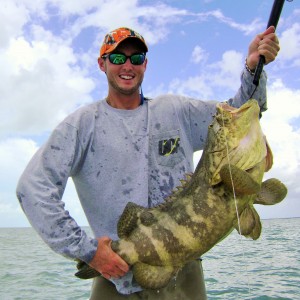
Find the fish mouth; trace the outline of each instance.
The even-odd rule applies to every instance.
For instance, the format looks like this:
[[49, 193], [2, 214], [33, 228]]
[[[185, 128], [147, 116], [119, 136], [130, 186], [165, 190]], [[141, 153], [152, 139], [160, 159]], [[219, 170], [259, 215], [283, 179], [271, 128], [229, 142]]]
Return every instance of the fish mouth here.
[[219, 142], [209, 145], [209, 152], [211, 156], [211, 161], [214, 162], [214, 170], [212, 174], [212, 182], [217, 183], [220, 181], [219, 172], [222, 166], [229, 163], [247, 172], [265, 160], [265, 166], [266, 170], [271, 168], [273, 160], [271, 150], [261, 129], [259, 119], [260, 109], [256, 100], [250, 99], [239, 108], [236, 108], [231, 106], [225, 102], [217, 104], [217, 113], [213, 122], [211, 130], [214, 137], [213, 140], [217, 140]]
[[257, 100], [253, 99], [248, 100], [248, 101], [238, 108], [231, 106], [226, 102], [222, 102], [217, 104], [217, 112], [220, 114], [231, 115], [231, 118], [235, 119], [240, 118], [246, 119], [247, 118], [249, 122], [250, 122], [252, 118], [259, 118], [260, 113], [260, 109]]

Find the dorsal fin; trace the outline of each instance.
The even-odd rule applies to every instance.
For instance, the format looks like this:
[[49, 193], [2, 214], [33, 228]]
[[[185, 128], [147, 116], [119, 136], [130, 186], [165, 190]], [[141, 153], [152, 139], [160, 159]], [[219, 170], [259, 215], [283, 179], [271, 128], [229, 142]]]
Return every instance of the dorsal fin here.
[[175, 199], [174, 196], [176, 196], [180, 195], [181, 192], [187, 187], [191, 180], [193, 176], [193, 173], [186, 173], [185, 175], [185, 179], [181, 179], [179, 180], [181, 184], [182, 185], [177, 186], [168, 197], [165, 198], [166, 203], [167, 202], [171, 202]]
[[117, 229], [118, 236], [121, 238], [125, 238], [129, 236], [132, 231], [137, 227], [137, 223], [139, 218], [138, 214], [146, 209], [132, 202], [128, 202], [118, 222]]

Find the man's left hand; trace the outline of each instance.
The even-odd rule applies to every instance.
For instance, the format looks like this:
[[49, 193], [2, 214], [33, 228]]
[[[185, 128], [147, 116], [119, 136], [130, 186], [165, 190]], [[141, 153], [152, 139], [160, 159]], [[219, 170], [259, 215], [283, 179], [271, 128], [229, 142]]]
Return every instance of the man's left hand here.
[[265, 65], [273, 61], [274, 61], [280, 49], [279, 42], [278, 38], [275, 32], [275, 26], [270, 26], [267, 30], [262, 33], [257, 35], [254, 39], [249, 45], [248, 54], [246, 62], [249, 68], [254, 71], [259, 61], [260, 55], [265, 56]]

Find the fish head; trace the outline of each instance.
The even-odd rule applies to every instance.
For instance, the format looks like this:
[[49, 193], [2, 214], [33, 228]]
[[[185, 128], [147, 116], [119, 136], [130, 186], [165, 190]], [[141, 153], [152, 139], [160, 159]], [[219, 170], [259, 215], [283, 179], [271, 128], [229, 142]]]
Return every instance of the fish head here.
[[209, 126], [207, 139], [204, 154], [206, 158], [205, 162], [210, 184], [213, 185], [217, 184], [221, 181], [219, 173], [223, 165], [229, 163], [236, 166], [241, 169], [247, 171], [262, 163], [265, 163], [264, 170], [266, 172], [271, 168], [273, 161], [272, 153], [265, 136], [262, 131], [259, 120], [260, 110], [258, 103], [255, 99], [251, 99], [238, 108], [233, 107], [225, 103], [218, 103], [216, 109], [216, 113], [210, 126]]

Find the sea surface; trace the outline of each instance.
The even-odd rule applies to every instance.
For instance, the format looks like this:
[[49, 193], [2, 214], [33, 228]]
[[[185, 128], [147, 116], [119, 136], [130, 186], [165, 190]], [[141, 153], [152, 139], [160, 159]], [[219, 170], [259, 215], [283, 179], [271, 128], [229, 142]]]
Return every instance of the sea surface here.
[[[299, 244], [300, 230], [300, 218], [293, 219], [275, 219], [262, 221], [263, 229], [261, 237], [256, 241], [248, 240], [234, 232], [203, 256], [203, 263], [208, 299], [228, 299], [232, 300], [241, 299], [300, 299], [300, 248]], [[67, 259], [56, 254], [49, 249], [31, 228], [0, 228], [0, 300], [9, 300], [13, 299], [32, 300], [39, 299], [48, 300], [81, 299], [88, 300], [91, 286], [91, 280], [81, 280], [74, 277], [75, 262]]]

